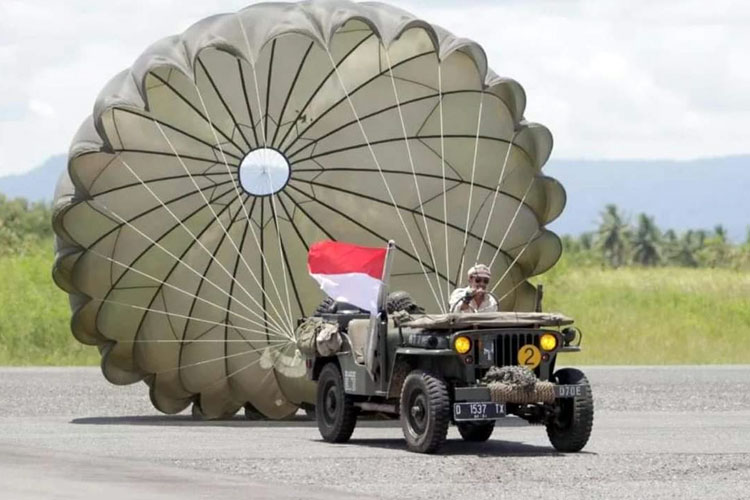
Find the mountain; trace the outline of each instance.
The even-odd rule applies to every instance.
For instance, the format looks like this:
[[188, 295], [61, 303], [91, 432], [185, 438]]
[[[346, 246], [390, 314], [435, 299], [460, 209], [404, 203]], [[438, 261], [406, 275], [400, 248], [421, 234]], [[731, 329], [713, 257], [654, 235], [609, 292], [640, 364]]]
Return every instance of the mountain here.
[[606, 204], [615, 203], [634, 219], [641, 212], [654, 216], [658, 227], [680, 230], [704, 228], [711, 229], [718, 224], [724, 225], [733, 241], [745, 240], [750, 222], [750, 155], [685, 161], [633, 160], [626, 161], [550, 160], [543, 170], [546, 174], [560, 180], [568, 193], [568, 203], [561, 217], [550, 225], [550, 229], [560, 234], [577, 234], [595, 229], [601, 212]]
[[[734, 241], [744, 240], [750, 221], [750, 155], [685, 161], [631, 160], [626, 161], [551, 159], [543, 171], [563, 183], [568, 195], [567, 206], [561, 217], [550, 225], [550, 229], [560, 234], [577, 234], [595, 229], [601, 211], [607, 203], [615, 203], [634, 219], [637, 214], [643, 212], [654, 216], [659, 227], [679, 230], [703, 228], [710, 229], [719, 224], [724, 225]], [[9, 197], [25, 197], [31, 200], [51, 200], [58, 176], [66, 166], [66, 156], [58, 155], [50, 158], [40, 166], [24, 174], [0, 178], [0, 192]]]
[[10, 198], [23, 197], [31, 201], [51, 201], [54, 195], [54, 190], [60, 173], [66, 168], [67, 162], [67, 155], [56, 155], [49, 158], [41, 165], [23, 174], [0, 177], [0, 193]]

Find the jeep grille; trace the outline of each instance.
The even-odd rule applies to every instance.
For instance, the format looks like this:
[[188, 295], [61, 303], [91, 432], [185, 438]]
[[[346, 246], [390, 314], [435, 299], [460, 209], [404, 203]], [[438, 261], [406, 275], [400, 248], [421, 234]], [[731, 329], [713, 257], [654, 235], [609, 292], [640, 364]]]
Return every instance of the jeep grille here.
[[523, 345], [532, 344], [539, 347], [539, 341], [540, 333], [510, 333], [499, 335], [495, 341], [495, 348], [496, 366], [501, 367], [518, 365], [517, 355], [519, 350]]

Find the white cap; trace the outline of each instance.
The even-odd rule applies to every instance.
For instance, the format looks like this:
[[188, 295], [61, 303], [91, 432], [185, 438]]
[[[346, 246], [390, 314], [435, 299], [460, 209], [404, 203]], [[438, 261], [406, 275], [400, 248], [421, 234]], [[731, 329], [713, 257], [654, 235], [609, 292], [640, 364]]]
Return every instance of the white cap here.
[[488, 278], [492, 277], [491, 276], [491, 272], [489, 267], [483, 264], [477, 264], [468, 270], [468, 277], [470, 278], [474, 276], [480, 276]]

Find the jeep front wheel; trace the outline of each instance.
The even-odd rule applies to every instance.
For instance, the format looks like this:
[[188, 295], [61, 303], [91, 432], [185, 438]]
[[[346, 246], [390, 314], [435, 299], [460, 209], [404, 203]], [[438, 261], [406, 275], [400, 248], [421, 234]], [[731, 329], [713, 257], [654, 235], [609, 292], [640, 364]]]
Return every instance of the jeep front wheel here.
[[319, 431], [324, 440], [328, 442], [341, 443], [348, 441], [352, 434], [356, 424], [358, 410], [354, 405], [353, 398], [345, 393], [342, 375], [338, 366], [333, 363], [328, 363], [323, 368], [319, 376], [315, 412]]
[[461, 422], [457, 423], [457, 427], [461, 436], [465, 441], [472, 442], [483, 442], [488, 440], [492, 434], [495, 426], [495, 421], [490, 421], [486, 422]]
[[555, 418], [546, 424], [547, 433], [551, 443], [556, 450], [564, 452], [578, 452], [586, 445], [591, 433], [594, 414], [594, 406], [590, 384], [584, 374], [579, 370], [571, 368], [565, 368], [555, 373], [555, 377], [558, 384], [580, 385], [582, 389], [582, 395], [574, 398], [560, 398], [556, 400], [555, 410], [556, 414]]
[[400, 400], [400, 418], [408, 449], [420, 453], [433, 453], [442, 446], [446, 438], [450, 419], [450, 401], [446, 384], [443, 380], [436, 376], [421, 370], [414, 370], [406, 378], [403, 385]]

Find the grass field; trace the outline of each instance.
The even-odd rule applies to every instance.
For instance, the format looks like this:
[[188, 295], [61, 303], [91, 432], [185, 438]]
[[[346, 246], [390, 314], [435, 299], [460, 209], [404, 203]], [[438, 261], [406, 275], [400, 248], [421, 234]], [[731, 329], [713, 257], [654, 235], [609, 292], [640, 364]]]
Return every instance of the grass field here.
[[0, 365], [74, 365], [99, 364], [99, 354], [96, 348], [78, 343], [73, 337], [69, 330], [70, 311], [66, 294], [55, 286], [51, 278], [53, 253], [50, 242], [45, 248], [39, 248], [29, 255], [0, 258], [0, 329]]
[[750, 363], [750, 273], [720, 269], [653, 268], [602, 269], [598, 268], [572, 268], [563, 259], [557, 267], [538, 280], [545, 284], [545, 309], [559, 311], [573, 317], [584, 334], [582, 354], [566, 355], [561, 361], [568, 363], [605, 364], [719, 364]]
[[[750, 363], [750, 274], [726, 270], [668, 268], [644, 269], [634, 268], [613, 270], [590, 267], [572, 267], [563, 259], [553, 270], [536, 280], [545, 283], [545, 309], [559, 311], [573, 317], [584, 334], [582, 354], [566, 355], [561, 362], [573, 364], [629, 364]], [[69, 329], [70, 312], [66, 294], [57, 288], [51, 280], [51, 243], [26, 256], [0, 258], [0, 365], [66, 365], [97, 364], [100, 358], [96, 348], [79, 344], [72, 336]]]

